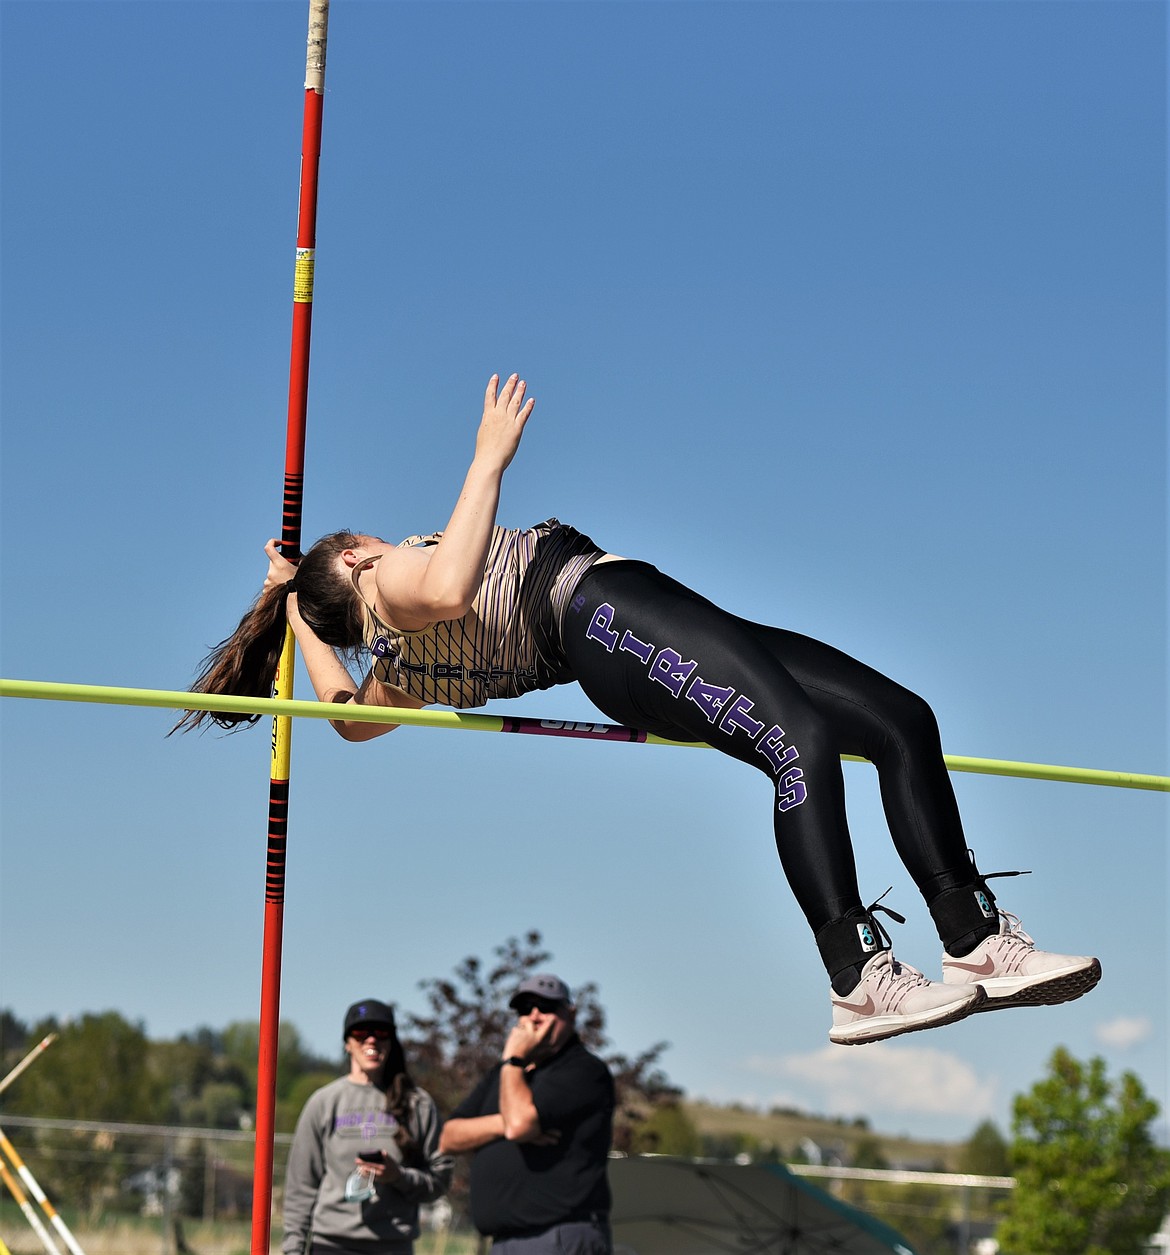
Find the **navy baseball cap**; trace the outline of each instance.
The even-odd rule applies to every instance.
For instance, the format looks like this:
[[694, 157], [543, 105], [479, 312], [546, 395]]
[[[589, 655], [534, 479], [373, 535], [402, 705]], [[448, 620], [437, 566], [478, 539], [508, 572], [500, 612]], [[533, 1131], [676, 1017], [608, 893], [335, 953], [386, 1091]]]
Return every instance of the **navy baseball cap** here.
[[385, 1025], [394, 1030], [396, 1029], [393, 1011], [391, 1007], [379, 1000], [367, 999], [353, 1004], [347, 1010], [344, 1021], [343, 1038], [347, 1037], [351, 1029], [358, 1024]]
[[550, 974], [537, 974], [528, 977], [523, 980], [508, 1003], [511, 1008], [516, 1009], [518, 1002], [526, 996], [533, 996], [572, 1006], [572, 999], [569, 987], [557, 976]]

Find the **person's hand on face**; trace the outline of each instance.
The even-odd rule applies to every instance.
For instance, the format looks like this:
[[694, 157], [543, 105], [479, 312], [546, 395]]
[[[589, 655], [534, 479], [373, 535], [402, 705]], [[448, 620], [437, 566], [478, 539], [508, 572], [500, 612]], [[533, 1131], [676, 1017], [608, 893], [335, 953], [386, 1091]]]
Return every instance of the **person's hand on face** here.
[[510, 1032], [504, 1051], [504, 1058], [519, 1057], [530, 1063], [536, 1063], [556, 1053], [573, 1031], [573, 1020], [571, 1010], [561, 1004], [534, 997], [523, 1002], [517, 1007], [518, 1017]]

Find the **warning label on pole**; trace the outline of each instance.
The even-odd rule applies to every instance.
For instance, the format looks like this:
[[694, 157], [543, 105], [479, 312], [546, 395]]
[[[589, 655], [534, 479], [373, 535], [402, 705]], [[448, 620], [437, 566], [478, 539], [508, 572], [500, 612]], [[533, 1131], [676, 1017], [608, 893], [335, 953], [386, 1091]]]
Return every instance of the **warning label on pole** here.
[[296, 259], [294, 283], [294, 303], [313, 303], [314, 268], [315, 250], [311, 248], [297, 248], [296, 253]]

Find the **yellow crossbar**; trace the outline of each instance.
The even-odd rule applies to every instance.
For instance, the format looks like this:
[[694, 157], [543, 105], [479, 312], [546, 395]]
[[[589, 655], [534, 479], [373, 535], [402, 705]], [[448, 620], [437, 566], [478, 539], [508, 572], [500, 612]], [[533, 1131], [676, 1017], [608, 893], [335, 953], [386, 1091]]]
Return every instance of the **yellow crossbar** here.
[[[640, 740], [650, 744], [709, 749], [704, 743], [675, 741], [648, 734], [626, 737], [605, 734], [622, 730], [611, 725], [530, 718], [524, 719], [428, 709], [390, 708], [368, 705], [324, 703], [291, 699], [270, 699], [198, 694], [189, 692], [47, 682], [0, 678], [0, 697], [9, 697], [184, 710], [211, 710], [263, 716], [288, 716], [493, 732], [514, 730], [557, 735], [577, 735], [608, 740]], [[1170, 792], [1170, 776], [947, 755], [943, 756], [950, 771]], [[846, 754], [849, 761], [865, 761]]]

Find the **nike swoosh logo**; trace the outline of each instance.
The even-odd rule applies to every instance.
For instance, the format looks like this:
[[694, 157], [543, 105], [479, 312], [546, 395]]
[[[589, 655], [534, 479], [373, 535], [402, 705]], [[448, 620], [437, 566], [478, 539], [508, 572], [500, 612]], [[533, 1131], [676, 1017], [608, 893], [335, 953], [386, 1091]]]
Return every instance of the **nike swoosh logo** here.
[[979, 965], [964, 963], [954, 959], [948, 959], [948, 966], [960, 969], [976, 975], [990, 975], [995, 969], [994, 962], [986, 955], [984, 959]]
[[863, 1016], [872, 1014], [876, 1009], [876, 1005], [871, 996], [867, 995], [863, 1003], [859, 1004], [854, 1004], [837, 999], [832, 999], [833, 1005], [843, 1009]]

